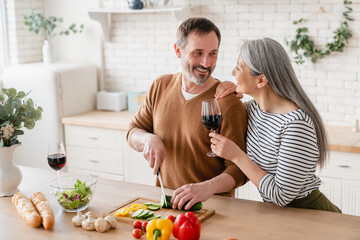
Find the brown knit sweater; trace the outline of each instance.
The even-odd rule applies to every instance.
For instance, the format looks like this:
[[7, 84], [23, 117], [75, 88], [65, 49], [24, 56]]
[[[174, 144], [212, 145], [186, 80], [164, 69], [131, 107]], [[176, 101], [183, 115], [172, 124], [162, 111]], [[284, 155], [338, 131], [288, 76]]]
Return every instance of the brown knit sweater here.
[[[234, 189], [223, 195], [234, 196], [234, 190], [237, 186], [243, 185], [246, 181], [246, 177], [236, 165], [230, 161], [219, 158], [213, 158], [206, 155], [210, 148], [210, 142], [209, 131], [203, 125], [201, 121], [201, 102], [204, 100], [213, 99], [215, 94], [216, 88], [220, 82], [218, 79], [216, 84], [205, 92], [189, 100], [184, 99], [181, 89], [181, 85], [182, 73], [168, 75], [164, 75], [155, 80], [148, 93], [145, 102], [135, 116], [130, 124], [130, 128], [127, 134], [127, 140], [130, 146], [133, 147], [130, 140], [132, 133], [138, 129], [142, 129], [155, 134], [160, 137], [164, 144], [166, 149], [166, 156], [161, 167], [161, 174], [164, 186], [171, 189], [175, 189], [185, 184], [203, 182], [219, 175], [224, 172], [232, 176], [236, 183]], [[218, 101], [221, 109], [223, 119], [221, 127], [216, 131], [227, 137], [236, 143], [245, 151], [245, 139], [247, 120], [247, 115], [246, 110], [242, 102], [237, 99], [234, 94], [232, 94]], [[157, 186], [159, 186], [158, 179]]]

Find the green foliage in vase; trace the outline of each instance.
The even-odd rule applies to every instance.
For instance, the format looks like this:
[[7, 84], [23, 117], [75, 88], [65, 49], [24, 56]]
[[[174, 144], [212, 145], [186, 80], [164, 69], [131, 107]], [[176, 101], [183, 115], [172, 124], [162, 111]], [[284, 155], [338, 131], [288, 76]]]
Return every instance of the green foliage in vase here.
[[352, 3], [352, 1], [345, 0], [343, 3], [346, 10], [342, 14], [342, 19], [340, 22], [340, 27], [334, 31], [333, 41], [329, 42], [325, 45], [325, 49], [320, 49], [316, 48], [314, 43], [311, 39], [307, 34], [308, 28], [301, 26], [304, 21], [305, 23], [305, 19], [303, 18], [293, 22], [294, 25], [299, 25], [300, 27], [297, 28], [296, 31], [295, 39], [289, 42], [285, 38], [285, 41], [290, 50], [295, 52], [295, 62], [298, 64], [303, 64], [305, 61], [305, 57], [309, 57], [314, 64], [317, 60], [324, 57], [324, 56], [329, 55], [333, 52], [343, 52], [345, 47], [345, 43], [348, 43], [348, 39], [352, 38], [352, 33], [347, 22], [355, 20], [349, 15], [353, 10], [350, 6]]
[[[58, 17], [51, 16], [47, 18], [43, 15], [40, 11], [33, 9], [25, 16], [24, 17], [25, 21], [25, 25], [27, 26], [29, 31], [38, 34], [43, 30], [45, 35], [45, 40], [50, 40], [50, 38], [56, 36], [57, 33], [53, 30], [60, 28], [59, 24], [63, 22], [63, 19], [60, 17], [56, 18]], [[82, 33], [84, 26], [82, 23], [79, 27], [74, 23], [73, 22], [70, 26], [64, 29], [63, 28], [59, 31], [59, 35], [68, 35], [71, 33], [75, 34], [78, 33]]]
[[27, 94], [22, 91], [17, 92], [17, 90], [13, 88], [5, 89], [4, 87], [0, 93], [0, 147], [9, 147], [15, 144], [20, 143], [17, 136], [25, 134], [23, 130], [20, 130], [24, 127], [28, 129], [33, 129], [35, 126], [35, 122], [41, 119], [43, 110], [40, 106], [35, 106], [33, 101], [31, 98], [27, 98]]

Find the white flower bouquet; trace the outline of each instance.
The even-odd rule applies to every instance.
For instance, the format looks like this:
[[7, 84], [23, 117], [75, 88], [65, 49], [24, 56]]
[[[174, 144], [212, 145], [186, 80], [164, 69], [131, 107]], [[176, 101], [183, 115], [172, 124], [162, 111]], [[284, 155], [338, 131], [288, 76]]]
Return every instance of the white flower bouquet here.
[[0, 147], [9, 147], [15, 144], [21, 143], [17, 139], [19, 135], [23, 135], [25, 133], [21, 129], [24, 127], [28, 129], [33, 129], [35, 126], [35, 122], [41, 119], [41, 114], [43, 110], [40, 106], [35, 107], [32, 98], [27, 98], [27, 94], [22, 91], [17, 92], [17, 90], [13, 88], [6, 89], [4, 87], [0, 93]]

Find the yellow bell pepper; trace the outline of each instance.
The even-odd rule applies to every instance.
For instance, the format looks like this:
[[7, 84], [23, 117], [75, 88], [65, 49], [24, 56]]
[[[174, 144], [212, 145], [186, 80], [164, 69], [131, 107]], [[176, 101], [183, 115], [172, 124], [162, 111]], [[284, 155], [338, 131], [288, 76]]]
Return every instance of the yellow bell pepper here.
[[131, 211], [134, 212], [140, 209], [140, 204], [132, 204], [130, 207]]
[[139, 204], [135, 203], [136, 204], [132, 204], [130, 207], [130, 208], [132, 212], [136, 212], [137, 210], [142, 209], [146, 210], [148, 207], [148, 206], [143, 204]]
[[148, 206], [143, 204], [142, 203], [139, 207], [139, 209], [144, 209], [144, 210], [148, 209]]
[[128, 215], [128, 214], [130, 211], [130, 207], [126, 207], [122, 208], [118, 210], [113, 214], [118, 217], [120, 216], [124, 216]]
[[167, 219], [152, 219], [148, 224], [146, 228], [146, 236], [147, 240], [169, 240], [171, 236], [173, 227], [173, 224], [171, 220]]

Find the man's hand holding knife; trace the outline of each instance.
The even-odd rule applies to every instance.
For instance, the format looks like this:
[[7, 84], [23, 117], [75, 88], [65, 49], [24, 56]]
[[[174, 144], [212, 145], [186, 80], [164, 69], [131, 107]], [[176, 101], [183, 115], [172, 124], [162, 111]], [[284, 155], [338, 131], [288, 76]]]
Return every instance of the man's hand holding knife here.
[[166, 155], [166, 150], [164, 145], [162, 141], [157, 135], [148, 133], [147, 135], [143, 150], [143, 154], [144, 158], [148, 161], [149, 165], [153, 170], [153, 174], [156, 175]]
[[[189, 209], [195, 204], [200, 201], [206, 201], [210, 196], [215, 194], [211, 192], [210, 184], [209, 180], [205, 182], [186, 184], [176, 189], [173, 193], [171, 201], [174, 209], [180, 209], [188, 202], [185, 207], [185, 211]], [[164, 145], [161, 139], [156, 135], [149, 133], [146, 139], [143, 151], [144, 158], [149, 162], [149, 166], [153, 169], [153, 174], [158, 175], [160, 184], [162, 185], [162, 182], [160, 174], [160, 167], [166, 155], [166, 150]], [[163, 195], [165, 194], [162, 187]], [[162, 196], [163, 198], [166, 196]]]

